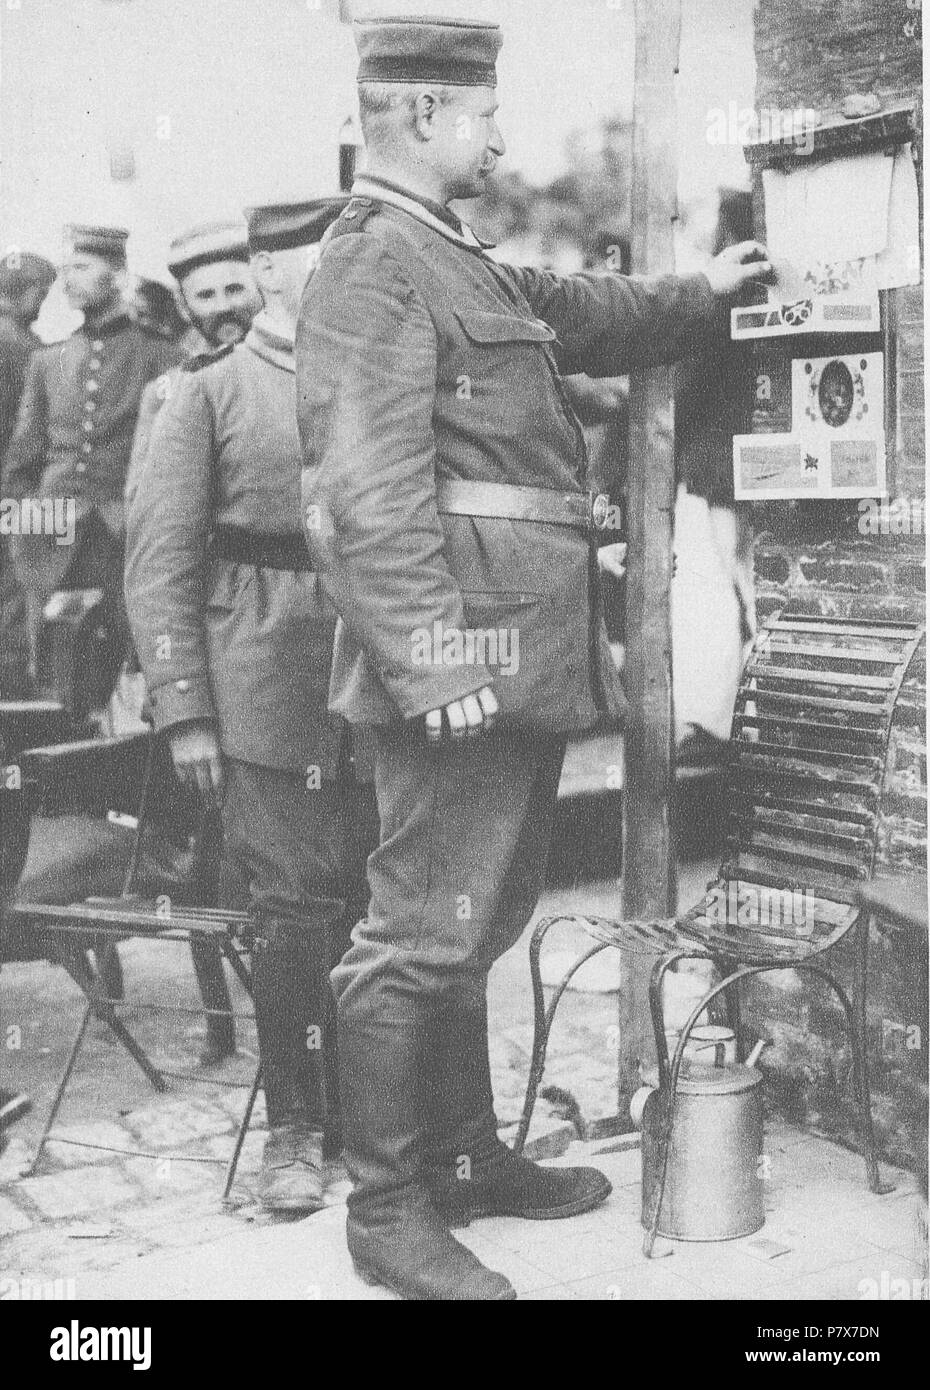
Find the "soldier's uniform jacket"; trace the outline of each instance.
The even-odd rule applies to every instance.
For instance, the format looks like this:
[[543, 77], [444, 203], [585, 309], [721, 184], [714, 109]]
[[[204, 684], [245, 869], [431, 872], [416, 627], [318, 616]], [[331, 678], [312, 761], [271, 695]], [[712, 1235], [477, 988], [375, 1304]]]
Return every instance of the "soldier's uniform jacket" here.
[[[155, 423], [161, 406], [171, 393], [184, 366], [184, 361], [161, 378], [147, 383], [141, 397], [124, 489], [125, 506], [129, 506], [135, 493], [145, 462]], [[179, 342], [179, 346], [187, 359], [210, 356], [216, 350], [192, 325]]]
[[4, 495], [75, 498], [78, 518], [96, 509], [113, 534], [123, 534], [123, 491], [143, 387], [181, 359], [176, 346], [134, 324], [124, 313], [103, 323], [79, 328], [68, 340], [38, 349], [30, 359], [15, 429], [7, 449], [3, 472]]
[[335, 775], [344, 725], [325, 709], [335, 616], [320, 590], [317, 576], [214, 557], [210, 542], [217, 527], [235, 527], [259, 536], [299, 538], [300, 449], [296, 426], [293, 345], [260, 315], [243, 344], [188, 363], [157, 415], [146, 461], [127, 511], [126, 607], [159, 730], [193, 719], [216, 719], [225, 754], [265, 766]]
[[[566, 734], [589, 729], [601, 714], [622, 715], [623, 701], [601, 622], [590, 539], [571, 525], [496, 516], [444, 514], [436, 501], [444, 479], [511, 484], [577, 497], [587, 486], [583, 430], [566, 396], [560, 374], [613, 375], [691, 353], [716, 315], [710, 284], [702, 275], [629, 278], [613, 274], [567, 276], [494, 264], [478, 243], [420, 202], [377, 189], [373, 180], [335, 223], [304, 297], [297, 333], [298, 415], [305, 457], [304, 498], [307, 539], [340, 614], [331, 688], [331, 705], [354, 722], [381, 724], [422, 714], [478, 690], [492, 679], [504, 723]], [[460, 662], [444, 634], [493, 629], [519, 637], [518, 659], [506, 674], [502, 663]], [[475, 641], [473, 655], [491, 651]]]

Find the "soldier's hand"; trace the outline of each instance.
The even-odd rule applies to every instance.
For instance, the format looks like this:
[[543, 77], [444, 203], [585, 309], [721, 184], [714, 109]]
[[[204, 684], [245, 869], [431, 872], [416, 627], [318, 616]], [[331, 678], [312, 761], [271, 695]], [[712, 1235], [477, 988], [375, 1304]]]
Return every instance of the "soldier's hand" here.
[[447, 729], [453, 739], [471, 737], [491, 728], [498, 712], [498, 703], [491, 687], [487, 686], [474, 694], [427, 713], [425, 717], [427, 741], [436, 742], [441, 741]]
[[716, 296], [730, 297], [736, 294], [744, 285], [755, 282], [770, 282], [773, 278], [773, 268], [766, 249], [762, 244], [754, 241], [745, 241], [724, 249], [711, 261], [704, 271]]
[[622, 579], [626, 572], [627, 542], [618, 542], [597, 548], [597, 559], [599, 570], [603, 573], [610, 575], [617, 579]]
[[193, 722], [168, 732], [169, 744], [175, 770], [181, 783], [198, 794], [209, 807], [217, 807], [221, 803], [224, 783], [223, 761], [216, 727], [210, 722]]

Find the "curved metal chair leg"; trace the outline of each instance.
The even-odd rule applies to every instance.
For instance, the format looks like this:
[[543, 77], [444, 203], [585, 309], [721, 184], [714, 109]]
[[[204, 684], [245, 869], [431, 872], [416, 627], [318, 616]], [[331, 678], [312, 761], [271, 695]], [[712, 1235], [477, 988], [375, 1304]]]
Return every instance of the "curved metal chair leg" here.
[[[805, 970], [817, 975], [833, 989], [844, 1010], [853, 1063], [853, 1084], [859, 1108], [862, 1153], [866, 1166], [867, 1180], [870, 1190], [877, 1195], [886, 1195], [895, 1190], [894, 1185], [883, 1182], [880, 1175], [872, 1118], [866, 1046], [865, 977], [862, 957], [867, 951], [868, 939], [866, 933], [862, 931], [857, 966], [857, 996], [854, 1003], [836, 978], [822, 966], [811, 961], [794, 962], [790, 968], [800, 971]], [[762, 969], [757, 968], [753, 973], [765, 973]]]
[[854, 1078], [860, 1112], [860, 1126], [869, 1187], [874, 1194], [885, 1195], [894, 1190], [894, 1185], [881, 1180], [871, 1107], [871, 1096], [868, 1060], [867, 1001], [868, 953], [870, 920], [865, 914], [859, 925], [858, 955], [855, 986], [856, 992], [854, 1016], [849, 1018], [851, 1043], [853, 1048]]
[[865, 1162], [868, 1187], [877, 1195], [887, 1195], [895, 1190], [894, 1185], [883, 1181], [881, 1177], [871, 1111], [871, 1099], [868, 1072], [865, 987], [866, 979], [868, 938], [866, 926], [860, 929], [856, 970], [856, 999], [852, 1000], [833, 975], [821, 966], [802, 962], [795, 968], [808, 970], [820, 976], [834, 990], [844, 1010], [853, 1063], [853, 1083], [859, 1114], [862, 1155]]
[[608, 947], [609, 943], [597, 942], [582, 953], [556, 986], [547, 1009], [541, 975], [540, 956], [543, 940], [551, 927], [560, 919], [546, 919], [539, 923], [532, 933], [529, 950], [534, 1009], [534, 1036], [530, 1070], [521, 1118], [512, 1151], [518, 1155], [522, 1154], [528, 1133], [544, 1069], [549, 1037], [557, 1006], [573, 976], [582, 965]]

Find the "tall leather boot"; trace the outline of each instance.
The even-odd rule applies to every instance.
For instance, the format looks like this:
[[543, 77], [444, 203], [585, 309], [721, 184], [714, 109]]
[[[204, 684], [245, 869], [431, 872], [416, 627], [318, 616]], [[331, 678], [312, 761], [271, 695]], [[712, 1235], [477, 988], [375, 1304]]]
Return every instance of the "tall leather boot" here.
[[421, 1180], [426, 1111], [422, 1089], [428, 1031], [419, 1021], [409, 1017], [349, 1018], [339, 1011], [339, 1057], [346, 1167], [354, 1185], [348, 1201], [347, 1244], [359, 1274], [369, 1282], [385, 1285], [408, 1300], [503, 1301], [517, 1297], [508, 1280], [489, 1270], [451, 1235], [445, 1222], [436, 1214]]
[[324, 1100], [318, 1039], [307, 1034], [308, 1023], [322, 1028], [321, 994], [324, 986], [322, 960], [314, 963], [313, 924], [266, 918], [256, 925], [252, 954], [252, 988], [269, 1130], [259, 1175], [259, 1197], [266, 1209], [279, 1212], [312, 1211], [322, 1207], [324, 1178], [322, 1147]]
[[206, 1015], [206, 1037], [200, 1056], [201, 1065], [206, 1067], [216, 1065], [235, 1053], [235, 1028], [230, 997], [223, 969], [222, 956], [215, 942], [194, 935], [191, 939], [191, 952], [201, 997], [205, 1007], [212, 1011]]
[[610, 1181], [598, 1170], [590, 1167], [547, 1168], [516, 1154], [498, 1138], [489, 1063], [486, 980], [452, 998], [433, 1024], [431, 1055], [432, 1059], [432, 1119], [429, 1151], [429, 1186], [436, 1207], [453, 1225], [467, 1225], [473, 1219], [494, 1215], [538, 1220], [557, 1219], [578, 1215], [600, 1204], [612, 1192]]

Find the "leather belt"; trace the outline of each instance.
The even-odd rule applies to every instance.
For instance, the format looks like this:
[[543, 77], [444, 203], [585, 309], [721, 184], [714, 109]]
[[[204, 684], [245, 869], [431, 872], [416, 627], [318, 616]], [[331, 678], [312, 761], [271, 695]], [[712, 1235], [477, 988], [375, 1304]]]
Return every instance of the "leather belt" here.
[[585, 532], [605, 530], [610, 520], [611, 508], [608, 495], [588, 492], [560, 492], [554, 489], [461, 480], [444, 479], [437, 482], [437, 500], [439, 513], [526, 521], [568, 526]]
[[302, 533], [262, 533], [231, 525], [219, 525], [213, 532], [210, 549], [214, 558], [265, 568], [297, 572], [313, 572], [314, 566]]

